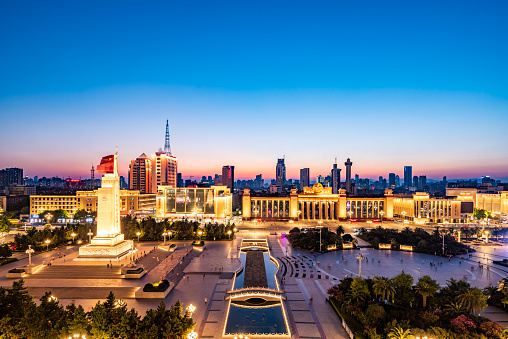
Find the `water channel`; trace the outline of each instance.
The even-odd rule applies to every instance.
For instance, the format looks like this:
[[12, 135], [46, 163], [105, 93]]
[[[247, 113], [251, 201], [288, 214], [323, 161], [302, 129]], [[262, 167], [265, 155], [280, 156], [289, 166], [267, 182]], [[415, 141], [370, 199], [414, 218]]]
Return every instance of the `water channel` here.
[[249, 241], [243, 241], [240, 256], [244, 269], [237, 274], [232, 291], [237, 293], [232, 294], [229, 307], [224, 334], [229, 335], [237, 335], [241, 334], [255, 336], [265, 335], [290, 336], [279, 289], [276, 279], [278, 267], [271, 258], [266, 241], [264, 239], [264, 245], [258, 246], [245, 246]]

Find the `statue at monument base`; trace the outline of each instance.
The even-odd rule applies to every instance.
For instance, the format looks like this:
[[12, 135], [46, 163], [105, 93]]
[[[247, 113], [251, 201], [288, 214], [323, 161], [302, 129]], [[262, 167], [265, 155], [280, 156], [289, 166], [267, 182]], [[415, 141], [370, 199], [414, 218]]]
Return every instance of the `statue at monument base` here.
[[101, 163], [97, 168], [99, 172], [104, 173], [101, 188], [98, 189], [98, 196], [97, 235], [92, 239], [90, 243], [79, 248], [79, 256], [73, 260], [84, 261], [119, 261], [129, 255], [133, 247], [133, 241], [124, 240], [124, 235], [120, 231], [120, 188], [118, 171], [117, 166], [117, 153], [102, 158]]

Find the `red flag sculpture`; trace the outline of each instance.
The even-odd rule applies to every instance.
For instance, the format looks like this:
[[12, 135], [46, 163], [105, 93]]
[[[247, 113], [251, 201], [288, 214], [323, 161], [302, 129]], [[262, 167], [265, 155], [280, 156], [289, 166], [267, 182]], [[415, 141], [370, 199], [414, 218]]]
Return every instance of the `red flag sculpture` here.
[[97, 167], [97, 171], [104, 174], [109, 173], [114, 173], [114, 155], [109, 155], [103, 157], [100, 164]]

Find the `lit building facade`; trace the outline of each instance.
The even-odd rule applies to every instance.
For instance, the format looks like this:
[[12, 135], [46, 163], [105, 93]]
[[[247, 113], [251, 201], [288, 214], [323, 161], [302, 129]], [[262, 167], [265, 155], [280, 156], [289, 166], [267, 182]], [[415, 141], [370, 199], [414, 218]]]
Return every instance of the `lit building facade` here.
[[134, 190], [139, 190], [142, 194], [149, 193], [153, 193], [152, 188], [152, 166], [150, 158], [144, 153], [134, 160], [132, 160], [129, 166], [129, 189]]
[[475, 208], [484, 209], [490, 211], [492, 215], [505, 219], [508, 217], [508, 191], [499, 191], [495, 193], [482, 193], [478, 188], [446, 188], [446, 196], [453, 196], [462, 201], [469, 201], [473, 203]]
[[[30, 215], [34, 216], [46, 210], [66, 210], [71, 216], [78, 210], [83, 209], [90, 213], [97, 212], [98, 200], [98, 190], [92, 191], [77, 191], [75, 195], [34, 195], [30, 196]], [[120, 210], [121, 214], [153, 214], [156, 204], [156, 194], [142, 194], [136, 190], [120, 190]]]
[[454, 197], [436, 198], [429, 197], [429, 193], [417, 192], [410, 196], [406, 196], [402, 195], [394, 197], [393, 202], [393, 212], [395, 218], [406, 220], [419, 224], [434, 223], [466, 223], [473, 213], [473, 203], [468, 201], [463, 201]]
[[158, 190], [156, 212], [156, 218], [180, 219], [184, 218], [193, 219], [208, 219], [211, 221], [218, 219], [224, 220], [231, 217], [232, 213], [232, 204], [233, 196], [229, 188], [225, 185], [217, 186], [207, 187], [199, 187], [177, 188], [169, 186], [160, 186]]
[[349, 218], [354, 219], [393, 219], [393, 195], [391, 190], [387, 189], [384, 196], [377, 198], [369, 198], [347, 197], [345, 189], [339, 189], [337, 194], [332, 194], [332, 187], [324, 187], [319, 182], [310, 187], [304, 187], [303, 192], [299, 194], [296, 189], [293, 189], [288, 197], [250, 197], [250, 190], [245, 189], [243, 193], [243, 220], [255, 219], [270, 220], [344, 220]]
[[158, 186], [168, 185], [173, 187], [177, 187], [177, 158], [171, 155], [164, 152], [156, 152], [152, 157], [151, 164], [152, 162], [152, 188], [151, 192], [156, 193]]
[[279, 159], [277, 160], [276, 171], [276, 185], [279, 187], [283, 187], [286, 183], [286, 174], [285, 159], [283, 158], [284, 159]]
[[223, 186], [227, 186], [229, 188], [230, 192], [234, 192], [234, 166], [227, 165], [222, 167], [222, 184]]

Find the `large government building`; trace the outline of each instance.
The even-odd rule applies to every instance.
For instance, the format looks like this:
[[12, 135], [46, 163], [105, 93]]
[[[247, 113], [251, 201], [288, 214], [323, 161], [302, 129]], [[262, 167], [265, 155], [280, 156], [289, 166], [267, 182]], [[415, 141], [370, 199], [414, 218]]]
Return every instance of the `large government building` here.
[[401, 194], [394, 196], [391, 189], [386, 189], [383, 196], [375, 197], [352, 197], [346, 195], [346, 190], [340, 188], [337, 194], [332, 194], [332, 187], [323, 187], [319, 182], [312, 187], [304, 187], [304, 191], [300, 193], [295, 189], [291, 190], [290, 196], [284, 197], [259, 197], [251, 196], [249, 188], [243, 191], [242, 210], [244, 220], [277, 221], [292, 220], [313, 221], [344, 220], [382, 220], [401, 219], [419, 224], [434, 223], [465, 223], [471, 220], [475, 208], [481, 208], [489, 210], [495, 216], [506, 219], [508, 212], [508, 191], [501, 191], [494, 194], [478, 193], [478, 189], [447, 189], [447, 196], [439, 198], [431, 197], [427, 193], [419, 192], [408, 195]]

